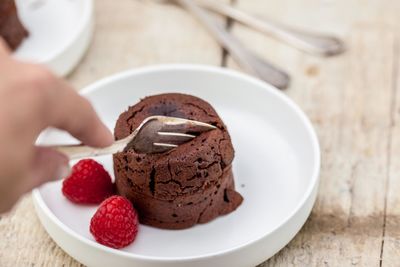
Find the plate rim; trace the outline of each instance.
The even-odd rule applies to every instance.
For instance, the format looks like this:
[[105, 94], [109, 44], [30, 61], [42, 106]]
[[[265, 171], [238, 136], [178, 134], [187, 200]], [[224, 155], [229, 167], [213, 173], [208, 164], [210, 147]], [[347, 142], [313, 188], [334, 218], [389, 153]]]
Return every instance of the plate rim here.
[[[98, 80], [79, 91], [80, 94], [84, 96], [96, 90], [100, 86], [131, 76], [142, 75], [148, 73], [172, 71], [187, 71], [204, 72], [223, 75], [241, 79], [260, 87], [279, 98], [295, 112], [305, 127], [311, 139], [312, 147], [312, 151], [315, 156], [315, 162], [313, 167], [312, 176], [308, 185], [296, 207], [290, 212], [280, 224], [271, 230], [260, 236], [237, 246], [215, 252], [202, 254], [197, 256], [171, 257], [164, 257], [146, 256], [107, 247], [97, 243], [94, 241], [80, 235], [72, 230], [53, 214], [42, 198], [39, 189], [34, 189], [32, 194], [36, 209], [41, 208], [44, 214], [63, 231], [82, 242], [86, 245], [91, 246], [104, 252], [127, 258], [149, 261], [168, 262], [174, 262], [200, 260], [224, 255], [238, 251], [252, 244], [260, 241], [273, 234], [293, 219], [302, 209], [318, 187], [321, 162], [321, 158], [320, 147], [317, 135], [311, 121], [296, 103], [277, 88], [258, 79], [237, 71], [225, 68], [200, 64], [158, 64], [156, 65], [148, 66], [135, 69], [131, 69], [116, 73]], [[314, 198], [312, 205], [316, 204]], [[40, 218], [38, 211], [36, 212]], [[302, 226], [306, 222], [302, 222]]]

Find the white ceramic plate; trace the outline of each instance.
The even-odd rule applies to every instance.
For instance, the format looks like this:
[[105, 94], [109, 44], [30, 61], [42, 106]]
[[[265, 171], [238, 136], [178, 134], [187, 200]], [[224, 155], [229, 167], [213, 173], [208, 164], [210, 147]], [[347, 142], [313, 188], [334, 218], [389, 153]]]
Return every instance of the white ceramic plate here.
[[24, 25], [29, 30], [29, 35], [15, 52], [15, 57], [17, 58], [47, 65], [51, 69], [59, 75], [64, 76], [68, 74], [76, 65], [84, 54], [91, 40], [93, 29], [93, 0], [17, 0], [18, 11], [20, 18]]
[[[236, 152], [234, 163], [234, 171], [237, 190], [244, 196], [244, 202], [235, 212], [216, 219], [209, 223], [184, 230], [163, 230], [141, 225], [137, 239], [132, 245], [120, 250], [111, 249], [95, 242], [89, 231], [89, 221], [97, 208], [74, 205], [63, 197], [60, 190], [61, 182], [44, 185], [34, 192], [34, 201], [40, 220], [49, 234], [59, 246], [77, 260], [89, 266], [254, 266], [272, 256], [290, 241], [303, 225], [311, 210], [316, 196], [320, 163], [320, 153], [316, 135], [309, 121], [301, 110], [289, 99], [276, 89], [258, 80], [236, 72], [213, 67], [186, 65], [168, 65], [129, 71], [102, 80], [81, 91], [93, 104], [107, 125], [112, 129], [119, 114], [145, 96], [167, 92], [180, 92], [198, 96], [210, 102], [226, 123], [231, 134]], [[70, 142], [71, 138], [54, 131], [49, 131], [42, 136], [42, 141], [49, 143]], [[111, 156], [98, 158], [112, 174]]]

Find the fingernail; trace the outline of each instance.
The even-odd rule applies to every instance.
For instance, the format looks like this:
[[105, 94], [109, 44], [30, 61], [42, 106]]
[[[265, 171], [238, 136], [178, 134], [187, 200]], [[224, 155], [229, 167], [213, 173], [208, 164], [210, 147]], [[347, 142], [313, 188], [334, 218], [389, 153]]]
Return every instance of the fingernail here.
[[55, 176], [55, 180], [61, 180], [69, 176], [71, 172], [71, 169], [69, 165], [67, 164], [65, 165], [63, 165], [58, 168], [56, 178]]

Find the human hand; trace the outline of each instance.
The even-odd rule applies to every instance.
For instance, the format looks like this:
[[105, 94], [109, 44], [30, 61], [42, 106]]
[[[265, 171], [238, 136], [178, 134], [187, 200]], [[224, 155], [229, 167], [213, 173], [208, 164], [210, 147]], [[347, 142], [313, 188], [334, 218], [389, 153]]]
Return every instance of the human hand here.
[[21, 62], [11, 58], [9, 50], [0, 37], [0, 213], [7, 211], [13, 206], [20, 196], [43, 183], [64, 177], [69, 173], [68, 158], [62, 154], [49, 148], [35, 146], [34, 143], [41, 131], [50, 126], [65, 130], [84, 143], [88, 145], [101, 147], [109, 145], [113, 142], [113, 136], [103, 123], [99, 119], [89, 102], [81, 96], [63, 80], [56, 77], [43, 66]]

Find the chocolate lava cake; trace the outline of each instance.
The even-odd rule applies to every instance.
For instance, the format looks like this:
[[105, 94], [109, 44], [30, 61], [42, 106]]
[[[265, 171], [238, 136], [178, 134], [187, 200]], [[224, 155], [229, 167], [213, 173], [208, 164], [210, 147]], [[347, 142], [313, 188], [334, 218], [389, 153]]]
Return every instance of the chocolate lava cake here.
[[114, 132], [117, 141], [129, 135], [145, 118], [155, 115], [171, 116], [195, 120], [215, 125], [217, 129], [203, 133], [191, 141], [184, 144], [173, 150], [164, 153], [152, 154], [139, 154], [132, 150], [114, 154], [114, 169], [118, 193], [130, 200], [138, 211], [141, 223], [161, 228], [172, 229], [188, 228], [198, 223], [206, 223], [220, 215], [230, 213], [240, 205], [243, 199], [241, 195], [235, 191], [231, 164], [234, 157], [234, 151], [229, 134], [224, 124], [210, 104], [196, 97], [188, 95], [171, 93], [147, 97], [121, 114], [116, 124]]
[[9, 47], [14, 50], [20, 45], [24, 38], [28, 36], [28, 31], [24, 27], [20, 21], [18, 17], [17, 10], [14, 0], [0, 0], [0, 36], [4, 38]]

